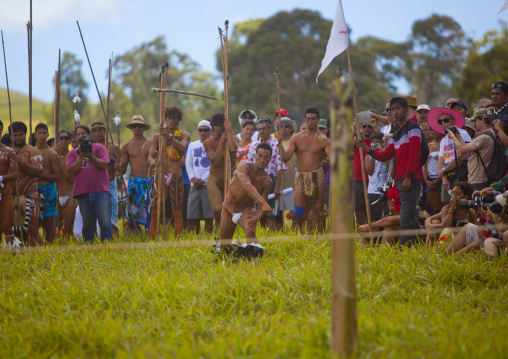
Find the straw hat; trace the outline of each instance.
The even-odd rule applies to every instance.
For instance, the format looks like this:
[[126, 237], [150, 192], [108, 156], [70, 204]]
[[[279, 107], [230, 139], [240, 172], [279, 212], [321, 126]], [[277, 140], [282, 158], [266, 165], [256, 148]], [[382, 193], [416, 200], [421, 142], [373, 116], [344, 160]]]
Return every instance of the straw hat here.
[[133, 116], [130, 123], [125, 126], [130, 129], [131, 129], [133, 124], [140, 124], [144, 126], [143, 131], [146, 131], [150, 129], [151, 127], [149, 124], [145, 123], [144, 118], [140, 115], [133, 115]]
[[431, 128], [437, 132], [443, 134], [445, 134], [444, 130], [438, 122], [438, 117], [443, 114], [448, 114], [454, 118], [454, 125], [459, 128], [463, 127], [465, 123], [465, 119], [463, 115], [456, 111], [448, 108], [437, 107], [439, 108], [434, 108], [429, 111], [428, 116], [428, 122]]

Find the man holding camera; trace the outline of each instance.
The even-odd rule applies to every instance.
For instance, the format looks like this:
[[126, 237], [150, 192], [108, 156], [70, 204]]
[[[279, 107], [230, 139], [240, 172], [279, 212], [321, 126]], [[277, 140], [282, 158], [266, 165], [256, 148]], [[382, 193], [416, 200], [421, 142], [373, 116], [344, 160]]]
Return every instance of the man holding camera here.
[[465, 156], [469, 156], [468, 165], [468, 181], [475, 190], [480, 190], [489, 186], [491, 182], [487, 176], [484, 168], [491, 163], [494, 151], [495, 143], [495, 135], [491, 127], [492, 112], [486, 109], [479, 109], [474, 114], [472, 118], [474, 122], [478, 134], [474, 140], [468, 144], [464, 144], [458, 140], [456, 135], [452, 132], [448, 135], [453, 141], [458, 154], [461, 158]]
[[110, 159], [107, 149], [101, 144], [95, 143], [91, 143], [90, 130], [86, 125], [80, 125], [76, 127], [76, 136], [79, 144], [77, 148], [70, 151], [67, 157], [67, 165], [69, 174], [74, 175], [73, 191], [73, 195], [78, 201], [83, 220], [83, 235], [85, 242], [91, 244], [94, 240], [97, 234], [96, 223], [98, 221], [101, 232], [101, 241], [112, 239], [111, 217], [112, 212], [108, 170]]
[[438, 162], [439, 171], [438, 176], [442, 178], [442, 188], [441, 201], [447, 203], [450, 199], [450, 193], [453, 187], [459, 182], [458, 173], [460, 162], [467, 159], [467, 155], [461, 156], [458, 155], [453, 141], [451, 135], [455, 135], [457, 141], [465, 145], [472, 141], [468, 133], [462, 129], [465, 123], [465, 118], [458, 112], [448, 108], [433, 108], [428, 115], [428, 121], [431, 128], [437, 132], [445, 135], [441, 141]]

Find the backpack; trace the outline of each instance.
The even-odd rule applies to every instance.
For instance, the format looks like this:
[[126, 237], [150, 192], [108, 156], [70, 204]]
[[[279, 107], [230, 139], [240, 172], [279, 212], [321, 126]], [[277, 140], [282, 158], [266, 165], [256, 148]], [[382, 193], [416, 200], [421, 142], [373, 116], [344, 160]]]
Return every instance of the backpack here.
[[487, 135], [494, 140], [494, 147], [492, 159], [489, 165], [485, 166], [484, 162], [480, 154], [479, 150], [476, 151], [479, 158], [485, 170], [485, 173], [489, 180], [490, 181], [497, 181], [503, 177], [508, 171], [508, 156], [506, 152], [505, 148], [492, 132], [485, 132], [481, 135]]

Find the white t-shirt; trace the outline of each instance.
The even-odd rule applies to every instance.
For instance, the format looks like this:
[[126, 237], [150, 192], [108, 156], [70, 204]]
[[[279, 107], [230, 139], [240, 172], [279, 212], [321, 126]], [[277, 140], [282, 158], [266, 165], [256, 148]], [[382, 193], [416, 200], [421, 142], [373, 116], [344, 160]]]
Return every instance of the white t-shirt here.
[[[455, 159], [455, 146], [453, 140], [446, 135], [441, 141], [440, 144], [440, 148], [439, 157], [443, 157], [445, 165], [449, 164], [453, 160]], [[469, 135], [466, 131], [462, 129], [457, 129], [465, 142], [468, 143], [472, 141]]]
[[[258, 131], [254, 131], [256, 132], [252, 135], [251, 140], [253, 142], [258, 140], [258, 136], [259, 132]], [[237, 133], [237, 137], [240, 141], [241, 139], [241, 133], [239, 133], [238, 135]]]
[[388, 172], [388, 168], [383, 162], [377, 161], [369, 157], [370, 159], [375, 161], [375, 163], [373, 175], [369, 175], [368, 192], [370, 194], [380, 194], [378, 188], [383, 188], [387, 180]]
[[[189, 143], [185, 165], [189, 178], [189, 182], [193, 178], [201, 179], [206, 183], [209, 175], [210, 167], [210, 162], [208, 158], [202, 142], [200, 140]], [[189, 185], [193, 186], [192, 181]]]

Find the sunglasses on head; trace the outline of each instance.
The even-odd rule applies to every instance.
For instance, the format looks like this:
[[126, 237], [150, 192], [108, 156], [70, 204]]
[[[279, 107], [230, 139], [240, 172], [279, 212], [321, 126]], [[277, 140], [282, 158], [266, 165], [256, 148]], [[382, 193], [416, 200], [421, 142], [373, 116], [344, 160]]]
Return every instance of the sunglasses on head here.
[[368, 124], [364, 124], [363, 126], [362, 124], [362, 128], [367, 128], [372, 129], [373, 128], [372, 125]]
[[130, 127], [135, 128], [142, 128], [145, 126], [142, 124], [134, 124]]
[[262, 120], [258, 120], [258, 123], [267, 123], [271, 124], [270, 120], [268, 119], [260, 119]]
[[61, 136], [60, 135], [59, 140], [63, 140], [61, 141], [66, 140], [66, 141], [70, 140], [70, 137], [66, 136]]
[[198, 129], [199, 132], [208, 132], [211, 130], [209, 129]]
[[440, 119], [437, 121], [440, 126], [443, 123], [447, 123], [451, 121], [452, 120], [454, 119], [452, 118], [443, 118], [445, 119]]
[[494, 83], [494, 85], [493, 83], [491, 87], [492, 89], [497, 88], [501, 88], [504, 86], [501, 84]]

